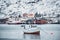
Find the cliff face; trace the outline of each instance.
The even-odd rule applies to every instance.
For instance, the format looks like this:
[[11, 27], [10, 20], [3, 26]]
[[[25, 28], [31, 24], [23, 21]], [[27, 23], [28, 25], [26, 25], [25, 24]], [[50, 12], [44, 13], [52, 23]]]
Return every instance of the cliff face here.
[[47, 14], [53, 14], [51, 13], [59, 14], [60, 12], [60, 0], [0, 0], [0, 14], [6, 15], [10, 15], [18, 13], [17, 14], [17, 15], [25, 13], [29, 13], [33, 12], [34, 13], [38, 12], [42, 14], [46, 13]]

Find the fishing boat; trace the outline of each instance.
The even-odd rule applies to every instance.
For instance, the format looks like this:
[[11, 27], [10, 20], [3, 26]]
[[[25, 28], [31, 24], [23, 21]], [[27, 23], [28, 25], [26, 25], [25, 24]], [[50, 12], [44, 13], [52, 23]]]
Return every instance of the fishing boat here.
[[38, 24], [47, 24], [47, 20], [40, 19], [42, 20], [35, 20], [35, 23]]
[[6, 24], [20, 24], [22, 22], [18, 21], [10, 21]]
[[13, 19], [10, 19], [5, 23], [10, 24], [25, 24], [25, 21], [28, 19], [22, 18], [17, 18], [19, 19], [15, 18], [11, 18]]
[[13, 18], [11, 19], [7, 19], [9, 20], [5, 23], [10, 24], [20, 24], [22, 22], [20, 20], [16, 20]]
[[24, 32], [23, 30], [24, 34], [40, 34], [40, 32], [39, 28], [35, 25], [25, 25], [24, 28]]

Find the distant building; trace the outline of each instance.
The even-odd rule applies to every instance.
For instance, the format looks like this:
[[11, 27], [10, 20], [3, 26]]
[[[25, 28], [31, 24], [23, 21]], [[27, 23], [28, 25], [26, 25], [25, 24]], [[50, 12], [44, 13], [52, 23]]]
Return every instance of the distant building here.
[[29, 18], [33, 18], [35, 14], [33, 13], [25, 13], [24, 12], [23, 17]]

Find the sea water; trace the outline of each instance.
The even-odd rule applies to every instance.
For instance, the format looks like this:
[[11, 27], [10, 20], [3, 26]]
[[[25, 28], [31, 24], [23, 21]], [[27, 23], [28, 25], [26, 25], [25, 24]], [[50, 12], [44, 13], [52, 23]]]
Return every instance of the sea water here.
[[[23, 27], [21, 27], [21, 24], [17, 25], [12, 25], [4, 24], [0, 24], [0, 40], [60, 40], [60, 24], [43, 24], [37, 25], [39, 24], [33, 24], [36, 25], [38, 28], [39, 26], [40, 31], [40, 35], [28, 34], [24, 34], [23, 31]], [[26, 24], [25, 23], [25, 25], [26, 25]]]

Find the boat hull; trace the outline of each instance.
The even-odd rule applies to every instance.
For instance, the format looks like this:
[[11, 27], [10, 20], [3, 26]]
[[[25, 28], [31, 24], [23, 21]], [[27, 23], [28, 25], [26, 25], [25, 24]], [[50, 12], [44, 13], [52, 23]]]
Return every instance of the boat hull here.
[[35, 31], [37, 32], [24, 32], [24, 34], [40, 34], [40, 31]]
[[9, 24], [22, 24], [20, 23], [6, 23]]

